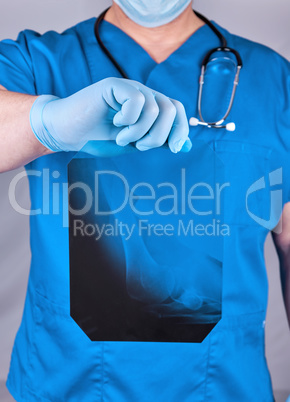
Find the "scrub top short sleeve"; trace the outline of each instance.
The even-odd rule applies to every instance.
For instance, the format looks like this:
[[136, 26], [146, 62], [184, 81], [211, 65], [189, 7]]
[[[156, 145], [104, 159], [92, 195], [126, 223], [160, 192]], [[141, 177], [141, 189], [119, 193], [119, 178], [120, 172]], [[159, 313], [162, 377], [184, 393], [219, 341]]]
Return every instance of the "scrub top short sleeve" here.
[[16, 41], [8, 39], [0, 42], [0, 84], [8, 90], [28, 94], [35, 95], [34, 75], [31, 57], [29, 51], [28, 42], [40, 36], [37, 32], [27, 31], [20, 32]]

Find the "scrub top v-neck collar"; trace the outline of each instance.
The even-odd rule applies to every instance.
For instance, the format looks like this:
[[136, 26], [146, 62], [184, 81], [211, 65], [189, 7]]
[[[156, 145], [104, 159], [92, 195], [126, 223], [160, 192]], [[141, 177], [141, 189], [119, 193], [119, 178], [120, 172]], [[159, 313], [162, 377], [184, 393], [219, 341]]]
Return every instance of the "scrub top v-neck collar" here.
[[[119, 28], [104, 19], [100, 25], [100, 35], [104, 44], [112, 54], [118, 63], [123, 67], [130, 79], [140, 81], [146, 85], [154, 72], [167, 65], [180, 66], [181, 69], [187, 68], [192, 69], [191, 60], [196, 65], [197, 55], [199, 55], [198, 59], [202, 60], [207, 50], [219, 45], [219, 40], [209, 27], [205, 24], [198, 29], [177, 49], [172, 53], [162, 62], [158, 63], [131, 37]], [[98, 60], [96, 59], [95, 48], [98, 44], [94, 34], [93, 26], [88, 34], [93, 36], [93, 46], [90, 47], [90, 55], [89, 59], [95, 61], [91, 65], [92, 78], [96, 81], [98, 80]], [[116, 76], [120, 75], [116, 70]], [[94, 18], [91, 22], [95, 22]]]

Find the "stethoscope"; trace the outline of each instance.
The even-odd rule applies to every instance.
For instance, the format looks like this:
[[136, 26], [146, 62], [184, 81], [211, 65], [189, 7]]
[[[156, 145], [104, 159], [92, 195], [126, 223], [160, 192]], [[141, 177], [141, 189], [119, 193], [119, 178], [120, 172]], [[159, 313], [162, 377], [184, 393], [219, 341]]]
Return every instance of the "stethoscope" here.
[[[196, 126], [201, 125], [210, 128], [223, 128], [229, 131], [235, 131], [235, 123], [232, 122], [224, 124], [224, 123], [232, 108], [237, 86], [239, 81], [239, 75], [243, 64], [241, 57], [238, 51], [227, 46], [227, 40], [217, 28], [205, 17], [198, 12], [194, 11], [197, 16], [206, 23], [219, 39], [221, 43], [221, 46], [211, 49], [205, 56], [202, 62], [200, 79], [199, 80], [198, 107], [199, 119], [195, 117], [190, 117], [189, 124], [192, 126]], [[203, 89], [205, 80], [205, 75], [207, 67], [212, 55], [217, 52], [221, 52], [230, 53], [234, 55], [236, 59], [236, 70], [229, 105], [223, 118], [214, 122], [206, 122], [203, 117], [201, 109]], [[98, 16], [95, 25], [95, 35], [99, 45], [105, 54], [120, 73], [123, 78], [129, 79], [127, 74], [117, 62], [113, 56], [106, 47], [100, 37], [99, 32], [99, 27], [108, 9], [107, 9]]]

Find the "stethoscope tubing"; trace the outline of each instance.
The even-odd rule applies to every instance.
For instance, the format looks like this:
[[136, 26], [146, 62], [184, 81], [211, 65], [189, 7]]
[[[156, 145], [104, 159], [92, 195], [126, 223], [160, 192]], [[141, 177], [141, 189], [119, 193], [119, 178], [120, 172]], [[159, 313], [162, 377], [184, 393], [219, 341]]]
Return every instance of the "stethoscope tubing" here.
[[[202, 125], [211, 128], [225, 128], [230, 131], [234, 131], [235, 127], [234, 123], [230, 123], [227, 125], [222, 125], [228, 116], [232, 108], [239, 80], [240, 71], [243, 65], [241, 56], [238, 51], [232, 48], [228, 47], [226, 38], [224, 36], [215, 26], [215, 25], [204, 16], [196, 11], [192, 11], [203, 21], [204, 21], [220, 40], [221, 46], [212, 49], [207, 52], [202, 62], [200, 79], [199, 80], [198, 106], [198, 110], [200, 121], [195, 118], [190, 118], [196, 122], [191, 125]], [[216, 122], [206, 122], [203, 118], [201, 108], [201, 104], [204, 81], [204, 77], [207, 65], [212, 55], [218, 52], [232, 53], [235, 57], [237, 62], [237, 69], [234, 80], [232, 92], [229, 105], [223, 118]], [[103, 20], [105, 15], [109, 8], [106, 8], [99, 16], [96, 21], [94, 29], [96, 39], [101, 49], [118, 71], [123, 78], [130, 79], [125, 71], [119, 64], [104, 44], [100, 36], [99, 31], [100, 24]]]

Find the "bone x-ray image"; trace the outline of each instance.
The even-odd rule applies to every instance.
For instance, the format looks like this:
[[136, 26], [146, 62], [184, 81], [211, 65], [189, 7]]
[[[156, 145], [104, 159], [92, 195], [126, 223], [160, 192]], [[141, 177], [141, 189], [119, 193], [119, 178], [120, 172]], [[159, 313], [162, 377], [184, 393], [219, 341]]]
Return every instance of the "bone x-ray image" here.
[[191, 151], [181, 155], [171, 153], [164, 147], [143, 153], [134, 151], [121, 153], [113, 151], [117, 145], [113, 145], [106, 156], [99, 157], [94, 151], [94, 144], [90, 143], [69, 163], [69, 207], [71, 315], [91, 340], [120, 341], [185, 342], [201, 342], [221, 318], [222, 308], [222, 287], [223, 241], [229, 230], [223, 220], [222, 200], [216, 184], [223, 183], [223, 165], [209, 146], [197, 140]]

